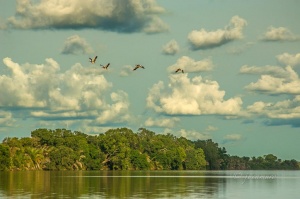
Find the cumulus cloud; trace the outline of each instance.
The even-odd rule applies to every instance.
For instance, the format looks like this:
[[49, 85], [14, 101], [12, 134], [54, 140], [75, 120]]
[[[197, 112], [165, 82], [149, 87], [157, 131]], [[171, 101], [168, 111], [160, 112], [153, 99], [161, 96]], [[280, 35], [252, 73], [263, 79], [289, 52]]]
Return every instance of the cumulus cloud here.
[[295, 66], [300, 65], [300, 53], [294, 54], [284, 53], [280, 55], [279, 55], [276, 57], [278, 61], [279, 62], [285, 65], [289, 65], [294, 67]]
[[245, 65], [240, 68], [240, 74], [252, 74], [263, 75], [267, 75], [280, 78], [289, 78], [290, 76], [290, 72], [284, 68], [283, 68], [279, 66], [273, 66], [269, 65], [265, 66], [251, 66]]
[[250, 104], [247, 108], [248, 113], [257, 116], [259, 116], [265, 119], [264, 124], [268, 126], [272, 126], [289, 125], [293, 127], [300, 127], [300, 95], [297, 95], [293, 98], [276, 102], [266, 102], [260, 101], [254, 102], [251, 106]]
[[247, 24], [246, 20], [238, 16], [235, 16], [231, 18], [229, 25], [228, 25], [223, 29], [219, 29], [215, 31], [208, 31], [202, 28], [203, 29], [198, 30], [194, 30], [188, 34], [188, 40], [193, 50], [212, 48], [215, 47], [220, 46], [231, 41], [243, 38], [243, 30], [244, 28]]
[[178, 43], [174, 40], [172, 40], [170, 41], [162, 47], [162, 50], [163, 54], [170, 55], [174, 55], [179, 52], [179, 48], [180, 50]]
[[[293, 69], [291, 66], [286, 66], [285, 68], [273, 67], [265, 67], [261, 68], [255, 67], [245, 67], [245, 66], [240, 69], [244, 73], [250, 73], [250, 72], [259, 74], [260, 73], [262, 74], [260, 78], [257, 82], [252, 82], [248, 85], [245, 88], [252, 91], [262, 92], [272, 94], [300, 94], [300, 80], [298, 75]], [[263, 70], [266, 69], [268, 70]]]
[[165, 12], [165, 9], [157, 4], [155, 0], [143, 0], [139, 1], [133, 0], [89, 0], [85, 1], [77, 0], [72, 1], [68, 0], [51, 1], [45, 0], [38, 1], [26, 0], [17, 0], [16, 15], [8, 18], [5, 24], [5, 28], [26, 29], [76, 29], [93, 28], [119, 32], [140, 32], [153, 33], [162, 32], [168, 30], [168, 26], [157, 16]]
[[300, 38], [300, 37], [291, 32], [290, 30], [284, 27], [282, 27], [276, 28], [271, 26], [271, 27], [267, 28], [269, 29], [264, 33], [262, 40], [265, 41], [292, 41], [299, 40]]
[[246, 108], [252, 113], [261, 114], [259, 115], [264, 115], [270, 118], [283, 119], [285, 119], [300, 118], [300, 95], [296, 95], [294, 99], [290, 100], [290, 99], [273, 103], [268, 103], [260, 101], [256, 102]]
[[238, 115], [241, 109], [242, 101], [240, 97], [236, 97], [226, 100], [224, 99], [225, 91], [219, 90], [219, 84], [215, 81], [205, 80], [200, 76], [195, 77], [191, 79], [185, 74], [180, 75], [170, 75], [169, 79], [169, 83], [166, 87], [164, 82], [160, 81], [152, 86], [148, 94], [147, 101], [147, 107], [153, 109], [157, 112], [164, 113], [171, 115], [199, 115], [208, 114], [231, 115]]
[[27, 112], [26, 116], [44, 120], [73, 120], [84, 119], [94, 121], [95, 124], [103, 124], [109, 122], [118, 122], [127, 121], [129, 117], [128, 113], [129, 103], [127, 94], [123, 91], [112, 91], [112, 83], [107, 81], [105, 77], [97, 72], [96, 68], [84, 67], [80, 64], [76, 64], [66, 71], [61, 74], [59, 64], [54, 60], [50, 58], [43, 64], [31, 64], [27, 63], [22, 65], [13, 62], [11, 58], [4, 58], [3, 61], [12, 74], [0, 76], [0, 91], [1, 95], [0, 102], [0, 106], [9, 109], [13, 109], [17, 108]]
[[213, 66], [211, 59], [206, 59], [198, 61], [196, 61], [193, 59], [187, 56], [182, 56], [184, 57], [179, 58], [175, 64], [170, 66], [167, 68], [168, 72], [173, 73], [179, 68], [183, 69], [185, 73], [186, 72], [197, 72], [208, 71], [212, 70]]
[[176, 123], [177, 123], [181, 120], [180, 119], [176, 117], [168, 118], [156, 118], [154, 119], [152, 117], [148, 118], [145, 122], [145, 126], [149, 127], [153, 127], [153, 126], [157, 127], [161, 127], [170, 128], [174, 127]]
[[89, 45], [85, 39], [77, 35], [73, 35], [73, 36], [68, 37], [64, 44], [63, 48], [61, 52], [64, 54], [75, 54], [73, 55], [82, 54], [90, 54], [94, 52], [94, 51], [90, 45]]

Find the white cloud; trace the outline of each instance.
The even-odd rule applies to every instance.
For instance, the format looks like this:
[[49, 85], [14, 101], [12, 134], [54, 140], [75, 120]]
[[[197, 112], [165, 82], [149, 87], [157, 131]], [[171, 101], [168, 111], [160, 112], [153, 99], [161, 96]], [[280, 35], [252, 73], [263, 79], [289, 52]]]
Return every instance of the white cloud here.
[[140, 32], [153, 33], [166, 31], [168, 28], [166, 24], [162, 22], [158, 15], [165, 12], [164, 8], [158, 6], [155, 0], [143, 0], [139, 1], [131, 0], [85, 0], [87, 1], [75, 0], [72, 1], [68, 0], [51, 1], [45, 0], [37, 1], [25, 0], [17, 0], [16, 15], [7, 19], [6, 28], [29, 29], [72, 29], [95, 28], [120, 32]]
[[170, 75], [169, 80], [170, 81], [167, 88], [162, 81], [158, 82], [159, 83], [153, 85], [148, 94], [147, 101], [147, 107], [153, 109], [157, 112], [165, 113], [171, 115], [199, 115], [208, 114], [231, 115], [238, 115], [241, 109], [242, 101], [240, 97], [236, 97], [224, 100], [225, 92], [220, 90], [217, 81], [205, 80], [200, 76], [195, 77], [191, 79], [187, 77], [187, 74], [183, 74], [181, 75]]
[[104, 124], [110, 122], [119, 123], [130, 120], [130, 116], [128, 113], [129, 107], [128, 94], [123, 91], [119, 91], [117, 92], [112, 92], [110, 96], [113, 103], [112, 104], [108, 104], [100, 115], [96, 120], [96, 123], [100, 124]]
[[281, 63], [285, 65], [295, 66], [300, 65], [300, 53], [295, 54], [283, 53], [283, 54], [276, 56], [277, 60]]
[[244, 28], [247, 24], [246, 20], [238, 16], [235, 16], [231, 18], [229, 25], [228, 25], [223, 29], [219, 29], [215, 31], [208, 31], [202, 28], [202, 29], [198, 30], [194, 30], [188, 34], [188, 40], [189, 41], [193, 50], [203, 49], [216, 47], [224, 44], [231, 41], [243, 38], [243, 32], [242, 32]]
[[150, 127], [154, 126], [158, 127], [162, 127], [171, 128], [175, 126], [180, 120], [180, 119], [176, 117], [168, 118], [156, 118], [154, 119], [151, 117], [149, 118], [145, 121], [145, 126]]
[[264, 66], [258, 67], [260, 66], [251, 66], [245, 65], [240, 68], [240, 73], [243, 74], [249, 74], [268, 75], [280, 78], [289, 78], [290, 76], [290, 72], [284, 68], [277, 66], [269, 66], [271, 65]]
[[253, 114], [262, 115], [272, 119], [299, 119], [300, 117], [300, 95], [296, 95], [291, 101], [290, 99], [281, 101], [274, 103], [268, 103], [260, 101], [256, 102], [253, 104], [247, 107], [248, 111]]
[[[256, 82], [253, 82], [246, 86], [245, 88], [249, 90], [254, 91], [263, 92], [273, 94], [300, 94], [300, 80], [297, 73], [290, 66], [286, 66], [281, 72], [279, 68], [272, 67], [269, 67], [267, 72], [271, 73], [272, 72], [274, 74], [261, 75], [260, 79]], [[250, 70], [258, 72], [265, 73], [262, 69], [257, 68], [253, 67], [252, 69], [244, 67], [242, 71], [248, 70], [249, 72]]]
[[82, 54], [90, 54], [94, 52], [94, 51], [91, 46], [87, 43], [85, 39], [77, 35], [73, 35], [73, 36], [68, 37], [64, 44], [63, 48], [61, 52], [64, 54], [75, 54], [73, 55]]
[[290, 30], [284, 27], [280, 27], [276, 28], [272, 27], [269, 27], [267, 31], [264, 34], [262, 39], [265, 41], [292, 41], [299, 40], [300, 38], [300, 37], [291, 32]]
[[168, 72], [173, 73], [179, 68], [183, 69], [185, 73], [186, 72], [197, 72], [208, 71], [212, 70], [213, 66], [211, 59], [206, 59], [198, 61], [196, 61], [193, 59], [187, 56], [181, 56], [183, 57], [179, 58], [175, 64], [168, 67]]
[[180, 50], [178, 43], [174, 40], [172, 40], [170, 41], [162, 47], [162, 52], [167, 55], [174, 55], [179, 52], [179, 48]]
[[[8, 68], [11, 72], [11, 76], [4, 75], [0, 76], [0, 92], [2, 96], [0, 99], [0, 105], [3, 106], [38, 107], [46, 107], [48, 93], [44, 92], [43, 93], [44, 89], [48, 90], [55, 85], [57, 81], [53, 76], [60, 68], [57, 62], [52, 59], [46, 59], [46, 63], [43, 65], [26, 65], [21, 67], [18, 63], [14, 63], [10, 58], [4, 58], [3, 62]], [[26, 70], [30, 71], [27, 74]]]
[[80, 64], [76, 64], [63, 73], [59, 73], [59, 64], [52, 59], [46, 59], [46, 63], [41, 65], [33, 64], [28, 64], [20, 65], [14, 62], [9, 58], [4, 58], [3, 62], [11, 71], [11, 75], [4, 75], [0, 76], [0, 93], [2, 94], [0, 100], [0, 106], [9, 109], [13, 109], [17, 107], [28, 113], [28, 117], [32, 117], [44, 120], [69, 120], [84, 119], [94, 121], [95, 125], [116, 122], [123, 122], [129, 120], [128, 110], [129, 104], [127, 93], [123, 91], [112, 91], [112, 83], [107, 81], [103, 75], [95, 72], [95, 68], [89, 67], [84, 67]]

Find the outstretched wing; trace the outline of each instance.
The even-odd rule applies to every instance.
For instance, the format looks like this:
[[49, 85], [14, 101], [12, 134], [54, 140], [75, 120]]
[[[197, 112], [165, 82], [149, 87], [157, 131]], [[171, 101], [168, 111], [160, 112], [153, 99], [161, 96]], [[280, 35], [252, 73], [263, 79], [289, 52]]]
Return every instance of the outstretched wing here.
[[140, 67], [136, 66], [134, 66], [136, 67], [132, 70], [136, 70]]

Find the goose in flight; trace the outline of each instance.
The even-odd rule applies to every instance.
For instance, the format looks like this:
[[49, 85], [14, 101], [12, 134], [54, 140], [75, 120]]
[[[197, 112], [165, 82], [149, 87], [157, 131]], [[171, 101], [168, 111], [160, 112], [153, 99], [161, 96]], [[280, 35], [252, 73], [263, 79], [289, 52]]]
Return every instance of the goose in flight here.
[[101, 67], [102, 65], [102, 68], [107, 70], [110, 65], [110, 63], [106, 64], [105, 66], [100, 64]]
[[138, 70], [136, 69], [141, 68], [145, 69], [145, 67], [139, 64], [137, 64], [133, 70]]
[[176, 73], [180, 72], [184, 73], [184, 70], [180, 68], [179, 68], [174, 72]]
[[97, 56], [96, 56], [92, 59], [93, 58], [89, 58], [89, 61], [93, 64], [96, 62]]

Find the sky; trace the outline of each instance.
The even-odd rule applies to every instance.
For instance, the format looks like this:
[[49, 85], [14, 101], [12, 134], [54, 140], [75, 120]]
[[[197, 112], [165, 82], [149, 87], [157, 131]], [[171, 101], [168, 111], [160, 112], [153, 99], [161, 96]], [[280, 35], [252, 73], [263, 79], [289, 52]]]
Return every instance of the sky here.
[[[40, 128], [54, 129], [64, 128], [93, 135], [106, 132], [108, 129], [126, 127], [136, 132], [142, 127], [162, 134], [170, 133], [178, 137], [183, 136], [190, 140], [211, 139], [221, 147], [225, 147], [230, 155], [247, 156], [261, 156], [272, 153], [281, 159], [295, 159], [300, 161], [300, 61], [300, 1], [296, 0], [200, 0], [181, 1], [177, 0], [61, 0], [54, 1], [41, 0], [0, 0], [0, 141], [7, 137], [29, 137], [32, 130]], [[142, 64], [145, 69], [132, 70], [136, 64]], [[101, 67], [107, 63], [111, 63], [107, 70]], [[96, 63], [88, 62], [97, 55]], [[179, 68], [185, 72], [174, 73]]]

